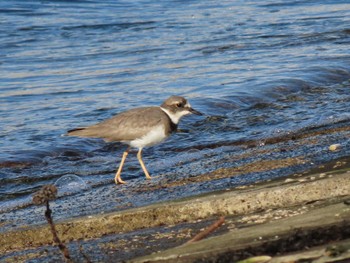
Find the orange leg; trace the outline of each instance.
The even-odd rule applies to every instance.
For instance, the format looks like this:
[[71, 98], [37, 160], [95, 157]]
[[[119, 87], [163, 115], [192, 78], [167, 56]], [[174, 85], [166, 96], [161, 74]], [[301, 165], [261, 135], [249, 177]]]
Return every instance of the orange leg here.
[[148, 172], [142, 159], [142, 148], [140, 148], [138, 152], [137, 157], [142, 168], [145, 174], [147, 179], [151, 179], [151, 177]]
[[123, 154], [118, 170], [115, 176], [115, 183], [118, 184], [125, 184], [126, 182], [121, 179], [121, 174], [124, 163], [127, 156], [129, 152], [130, 148], [127, 148], [127, 149]]

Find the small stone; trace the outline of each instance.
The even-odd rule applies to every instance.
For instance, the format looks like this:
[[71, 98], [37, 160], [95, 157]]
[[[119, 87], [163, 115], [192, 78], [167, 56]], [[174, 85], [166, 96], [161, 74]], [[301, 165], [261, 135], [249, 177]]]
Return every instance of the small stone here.
[[296, 180], [289, 178], [288, 178], [283, 182], [288, 183], [293, 182]]
[[329, 150], [332, 151], [336, 151], [340, 149], [341, 148], [341, 144], [333, 144], [329, 146]]

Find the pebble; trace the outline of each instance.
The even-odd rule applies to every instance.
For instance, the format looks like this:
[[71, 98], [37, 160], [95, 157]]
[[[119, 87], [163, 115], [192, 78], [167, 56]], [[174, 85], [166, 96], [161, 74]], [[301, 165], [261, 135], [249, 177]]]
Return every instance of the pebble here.
[[285, 181], [285, 183], [295, 182], [294, 181], [296, 180], [289, 178], [288, 177]]
[[329, 146], [329, 150], [332, 151], [336, 151], [340, 149], [341, 148], [341, 144], [333, 144]]

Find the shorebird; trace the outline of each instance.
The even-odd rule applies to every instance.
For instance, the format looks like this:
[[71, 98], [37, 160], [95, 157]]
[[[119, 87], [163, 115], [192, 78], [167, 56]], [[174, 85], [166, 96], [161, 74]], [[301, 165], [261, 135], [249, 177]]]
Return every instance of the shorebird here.
[[152, 179], [142, 159], [142, 151], [144, 147], [151, 146], [160, 143], [168, 137], [172, 133], [176, 131], [178, 123], [183, 116], [190, 114], [202, 115], [201, 113], [193, 109], [190, 104], [185, 98], [178, 96], [171, 96], [163, 102], [161, 106], [135, 108], [121, 113], [111, 118], [91, 126], [73, 129], [68, 131], [67, 135], [71, 136], [101, 138], [108, 142], [119, 142], [129, 145], [123, 154], [119, 167], [115, 175], [115, 184], [122, 184], [126, 183], [121, 178], [122, 169], [127, 156], [131, 148], [138, 148], [137, 158], [147, 179]]

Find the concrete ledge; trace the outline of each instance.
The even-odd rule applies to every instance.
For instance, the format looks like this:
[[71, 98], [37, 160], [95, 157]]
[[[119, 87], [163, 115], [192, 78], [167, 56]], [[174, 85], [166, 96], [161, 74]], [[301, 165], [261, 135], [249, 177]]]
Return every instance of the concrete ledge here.
[[[296, 234], [296, 229], [300, 232], [306, 232], [305, 236], [311, 233], [314, 237], [317, 234], [326, 237], [329, 231], [341, 231], [346, 236], [350, 237], [350, 207], [342, 203], [339, 203], [316, 209], [305, 214], [280, 220], [277, 222], [271, 222], [241, 229], [235, 229], [226, 234], [216, 237], [209, 238], [198, 242], [187, 244], [151, 255], [129, 261], [134, 263], [157, 262], [236, 262], [236, 258], [243, 249], [248, 255], [250, 251], [263, 251], [269, 247], [280, 247], [272, 243], [287, 243], [287, 246], [291, 247], [295, 246], [291, 237]], [[297, 241], [301, 244], [303, 239], [299, 233]], [[278, 260], [276, 258], [273, 262], [291, 262], [293, 261]], [[306, 237], [308, 242], [310, 242], [310, 237]], [[317, 240], [313, 240], [317, 244]], [[282, 248], [279, 252], [283, 252]]]

